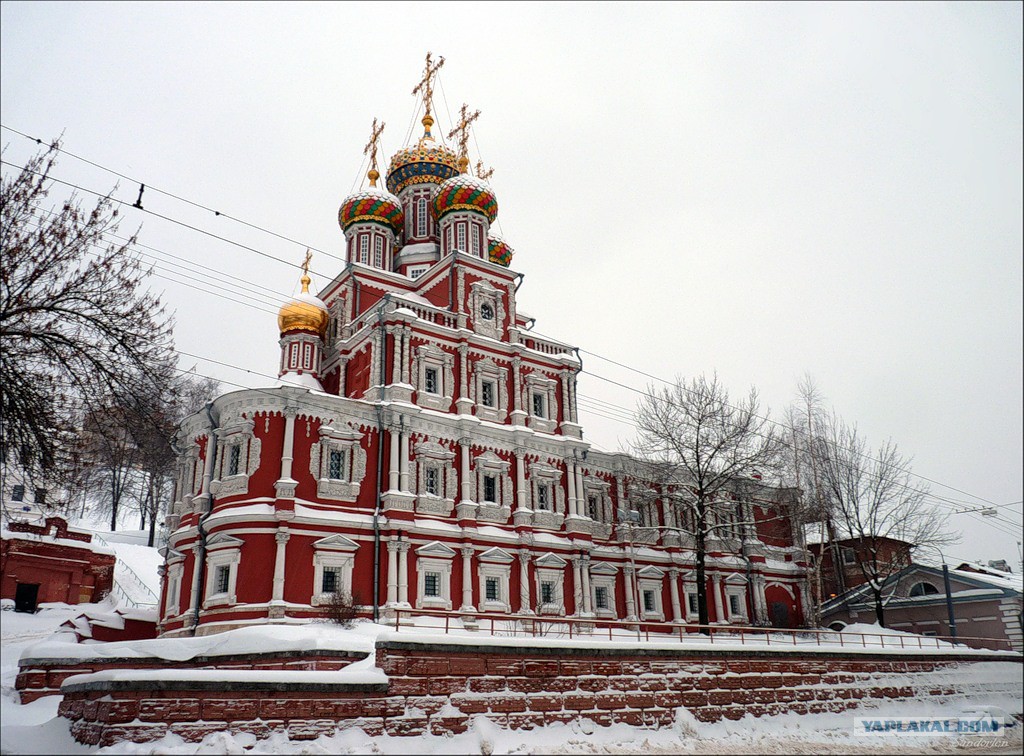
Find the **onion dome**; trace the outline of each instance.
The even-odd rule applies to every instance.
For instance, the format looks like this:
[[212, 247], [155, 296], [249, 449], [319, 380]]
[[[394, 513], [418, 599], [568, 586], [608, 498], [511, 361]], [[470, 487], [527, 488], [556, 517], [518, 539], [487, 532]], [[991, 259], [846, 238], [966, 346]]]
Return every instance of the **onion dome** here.
[[514, 251], [503, 239], [497, 236], [488, 236], [488, 252], [490, 262], [509, 268]]
[[386, 179], [387, 188], [391, 193], [396, 195], [409, 186], [422, 183], [433, 183], [438, 184], [458, 174], [457, 157], [455, 153], [445, 146], [434, 141], [428, 130], [434, 121], [429, 114], [422, 119], [428, 132], [417, 144], [402, 149], [391, 158]]
[[343, 231], [347, 231], [352, 224], [362, 222], [372, 222], [386, 227], [396, 234], [402, 230], [404, 222], [404, 213], [399, 200], [391, 193], [374, 188], [355, 193], [346, 198], [340, 208], [338, 217], [339, 223]]
[[441, 184], [433, 200], [434, 217], [439, 221], [448, 213], [456, 211], [473, 211], [484, 215], [491, 224], [497, 216], [498, 204], [492, 189], [485, 181], [463, 174], [450, 178]]
[[322, 337], [328, 325], [329, 315], [327, 308], [323, 301], [308, 292], [311, 280], [307, 272], [301, 277], [302, 291], [290, 301], [283, 305], [279, 311], [278, 320], [279, 330], [282, 335], [287, 332], [302, 331], [312, 333]]

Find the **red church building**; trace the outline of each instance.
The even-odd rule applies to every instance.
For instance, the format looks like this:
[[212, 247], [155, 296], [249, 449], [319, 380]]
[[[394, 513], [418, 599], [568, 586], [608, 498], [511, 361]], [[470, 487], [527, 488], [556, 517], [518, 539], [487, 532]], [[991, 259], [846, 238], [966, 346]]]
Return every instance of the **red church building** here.
[[[453, 150], [433, 135], [429, 75], [424, 95], [423, 135], [392, 157], [381, 188], [374, 158], [367, 188], [343, 200], [339, 214], [348, 262], [315, 297], [304, 274], [301, 293], [279, 311], [280, 379], [278, 386], [228, 392], [185, 421], [180, 431], [178, 475], [163, 582], [161, 628], [163, 635], [206, 634], [253, 623], [297, 623], [322, 616], [333, 593], [347, 593], [366, 616], [389, 618], [396, 608], [451, 611], [468, 620], [490, 613], [677, 623], [697, 622], [692, 541], [630, 456], [599, 451], [585, 441], [577, 412], [577, 377], [582, 367], [573, 346], [537, 336], [517, 303], [522, 276], [512, 269], [513, 249], [491, 231], [499, 206], [492, 186], [468, 171], [465, 131]], [[800, 626], [806, 602], [806, 553], [796, 545], [787, 511], [795, 492], [761, 486], [758, 493], [727, 502], [724, 516], [734, 523], [708, 542], [707, 587], [712, 623]]]

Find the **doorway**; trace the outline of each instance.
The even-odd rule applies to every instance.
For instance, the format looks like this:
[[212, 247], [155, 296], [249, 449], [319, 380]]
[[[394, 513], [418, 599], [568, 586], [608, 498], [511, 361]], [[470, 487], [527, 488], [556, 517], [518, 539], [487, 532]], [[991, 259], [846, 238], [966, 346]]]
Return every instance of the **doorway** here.
[[35, 584], [17, 583], [15, 597], [15, 611], [20, 612], [34, 613], [37, 609], [38, 592], [41, 584]]

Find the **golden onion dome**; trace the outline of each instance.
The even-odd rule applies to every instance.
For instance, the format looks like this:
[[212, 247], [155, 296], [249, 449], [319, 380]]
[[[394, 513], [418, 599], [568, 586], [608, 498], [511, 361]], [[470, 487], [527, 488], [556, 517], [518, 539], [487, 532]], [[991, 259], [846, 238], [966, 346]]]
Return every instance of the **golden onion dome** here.
[[327, 308], [323, 301], [308, 292], [311, 280], [307, 272], [301, 277], [302, 291], [291, 300], [282, 306], [279, 311], [278, 318], [279, 332], [283, 335], [289, 332], [299, 331], [313, 333], [323, 337], [328, 325], [329, 315]]
[[433, 124], [433, 119], [428, 113], [423, 120], [425, 134], [418, 142], [399, 151], [391, 158], [386, 179], [387, 188], [392, 194], [397, 195], [408, 186], [423, 183], [439, 184], [459, 173], [456, 154], [449, 148], [434, 141], [430, 129]]

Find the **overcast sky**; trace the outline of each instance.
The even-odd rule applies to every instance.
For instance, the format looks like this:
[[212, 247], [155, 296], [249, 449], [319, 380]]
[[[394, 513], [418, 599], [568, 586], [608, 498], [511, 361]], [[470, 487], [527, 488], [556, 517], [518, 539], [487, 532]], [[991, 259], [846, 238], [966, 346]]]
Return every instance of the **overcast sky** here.
[[[525, 274], [519, 306], [536, 319], [536, 330], [585, 348], [580, 393], [586, 439], [617, 450], [634, 435], [629, 423], [602, 417], [631, 412], [637, 395], [604, 379], [642, 388], [650, 379], [600, 359], [607, 357], [660, 378], [716, 372], [737, 398], [754, 385], [779, 417], [804, 372], [813, 375], [831, 406], [875, 443], [891, 436], [931, 483], [940, 511], [996, 503], [1002, 519], [955, 514], [949, 526], [965, 535], [949, 558], [1018, 560], [1022, 490], [1022, 4], [514, 4], [211, 4], [3, 2], [2, 7], [2, 124], [47, 141], [63, 132], [65, 149], [148, 185], [143, 207], [231, 240], [226, 242], [128, 208], [121, 232], [136, 231], [159, 266], [153, 284], [176, 314], [181, 364], [235, 385], [266, 386], [277, 371], [277, 305], [297, 288], [297, 269], [232, 244], [241, 244], [295, 264], [311, 246], [318, 288], [342, 269], [343, 237], [336, 220], [339, 203], [362, 179], [362, 151], [374, 116], [385, 121], [384, 160], [404, 143], [414, 116], [414, 88], [427, 50], [446, 57], [434, 104], [444, 135], [461, 102], [481, 110], [469, 156], [494, 168], [500, 231], [517, 251], [511, 267]], [[102, 192], [114, 186], [116, 176], [65, 156], [53, 176]], [[5, 161], [21, 164], [35, 145], [4, 129]], [[155, 187], [273, 231], [284, 240], [157, 193]], [[134, 202], [139, 185], [123, 178], [115, 196]]]

